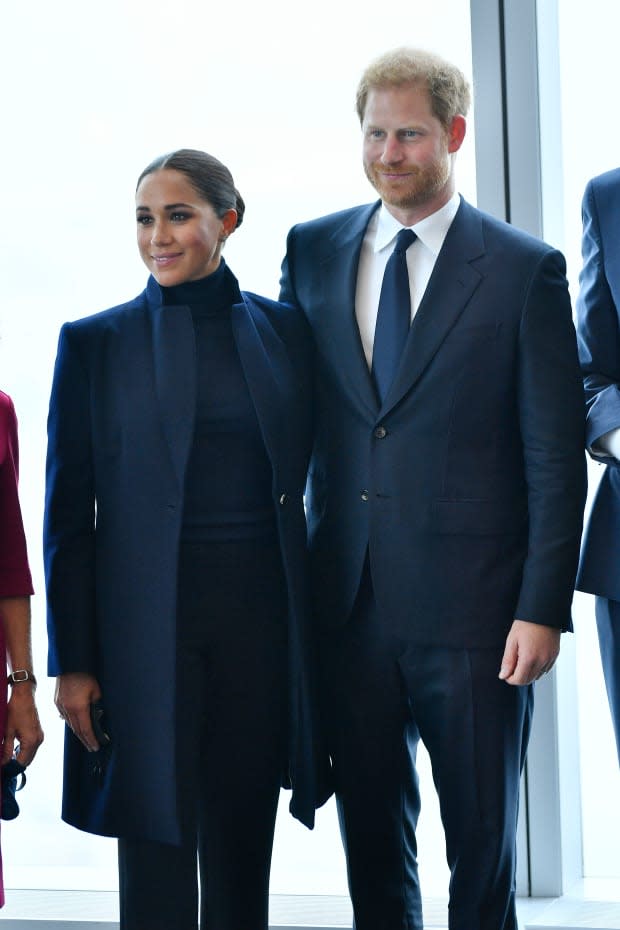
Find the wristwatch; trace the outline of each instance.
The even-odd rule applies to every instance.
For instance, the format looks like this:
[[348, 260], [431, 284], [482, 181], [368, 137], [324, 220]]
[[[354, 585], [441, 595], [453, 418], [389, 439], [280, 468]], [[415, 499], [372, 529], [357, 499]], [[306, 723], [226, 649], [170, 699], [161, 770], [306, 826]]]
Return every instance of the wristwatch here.
[[18, 669], [10, 673], [7, 678], [7, 684], [11, 686], [25, 682], [30, 682], [35, 688], [37, 684], [36, 678], [32, 671], [25, 669]]

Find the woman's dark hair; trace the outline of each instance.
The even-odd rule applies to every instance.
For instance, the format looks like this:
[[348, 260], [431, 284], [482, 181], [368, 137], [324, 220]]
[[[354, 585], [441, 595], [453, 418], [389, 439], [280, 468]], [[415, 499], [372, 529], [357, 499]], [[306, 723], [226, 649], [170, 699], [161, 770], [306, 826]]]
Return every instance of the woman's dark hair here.
[[138, 178], [136, 189], [147, 175], [163, 169], [171, 169], [183, 173], [201, 198], [212, 206], [219, 219], [231, 208], [236, 210], [237, 214], [236, 228], [241, 225], [245, 210], [244, 201], [234, 184], [232, 175], [228, 168], [216, 158], [206, 152], [190, 149], [181, 149], [155, 158], [143, 171]]

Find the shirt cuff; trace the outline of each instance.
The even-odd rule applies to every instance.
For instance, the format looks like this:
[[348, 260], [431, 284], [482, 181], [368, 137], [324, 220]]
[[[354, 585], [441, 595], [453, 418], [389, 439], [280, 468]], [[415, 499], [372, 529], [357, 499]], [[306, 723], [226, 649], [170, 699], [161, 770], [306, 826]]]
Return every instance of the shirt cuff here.
[[604, 433], [591, 446], [592, 452], [598, 455], [610, 457], [620, 460], [620, 427]]

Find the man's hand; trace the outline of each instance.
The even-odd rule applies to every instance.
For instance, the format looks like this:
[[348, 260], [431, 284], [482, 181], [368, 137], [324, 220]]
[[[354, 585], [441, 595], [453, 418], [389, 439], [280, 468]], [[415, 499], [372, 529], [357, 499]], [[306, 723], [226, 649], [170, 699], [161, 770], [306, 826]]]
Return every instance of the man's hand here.
[[499, 674], [499, 678], [511, 685], [527, 685], [551, 670], [559, 653], [561, 631], [555, 628], [515, 619], [507, 638]]
[[88, 751], [97, 751], [99, 746], [92, 727], [90, 713], [90, 707], [91, 703], [101, 698], [101, 690], [97, 681], [92, 675], [80, 673], [71, 673], [61, 675], [56, 679], [55, 704], [61, 716]]

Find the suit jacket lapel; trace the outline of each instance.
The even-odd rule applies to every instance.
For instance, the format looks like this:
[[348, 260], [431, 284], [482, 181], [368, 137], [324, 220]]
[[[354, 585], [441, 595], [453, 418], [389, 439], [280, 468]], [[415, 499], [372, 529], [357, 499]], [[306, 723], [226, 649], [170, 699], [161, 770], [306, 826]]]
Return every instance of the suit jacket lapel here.
[[480, 218], [466, 202], [462, 201], [439, 254], [423, 299], [414, 318], [397, 373], [384, 402], [382, 413], [397, 404], [416, 382], [430, 363], [446, 337], [464, 310], [470, 298], [482, 279], [480, 272], [471, 263], [486, 252], [483, 239]]
[[320, 263], [323, 292], [321, 305], [325, 309], [313, 324], [315, 338], [320, 347], [322, 355], [327, 358], [358, 405], [362, 404], [374, 419], [378, 409], [377, 396], [364, 354], [355, 313], [355, 295], [360, 252], [366, 227], [379, 204], [375, 203], [361, 208], [342, 226], [336, 229], [326, 244], [327, 253]]
[[157, 396], [162, 426], [170, 453], [172, 465], [180, 488], [183, 487], [186, 466], [193, 439], [196, 395], [195, 337], [190, 308], [183, 306], [162, 306], [158, 299], [158, 285], [152, 279], [147, 286], [152, 332], [152, 342]]

